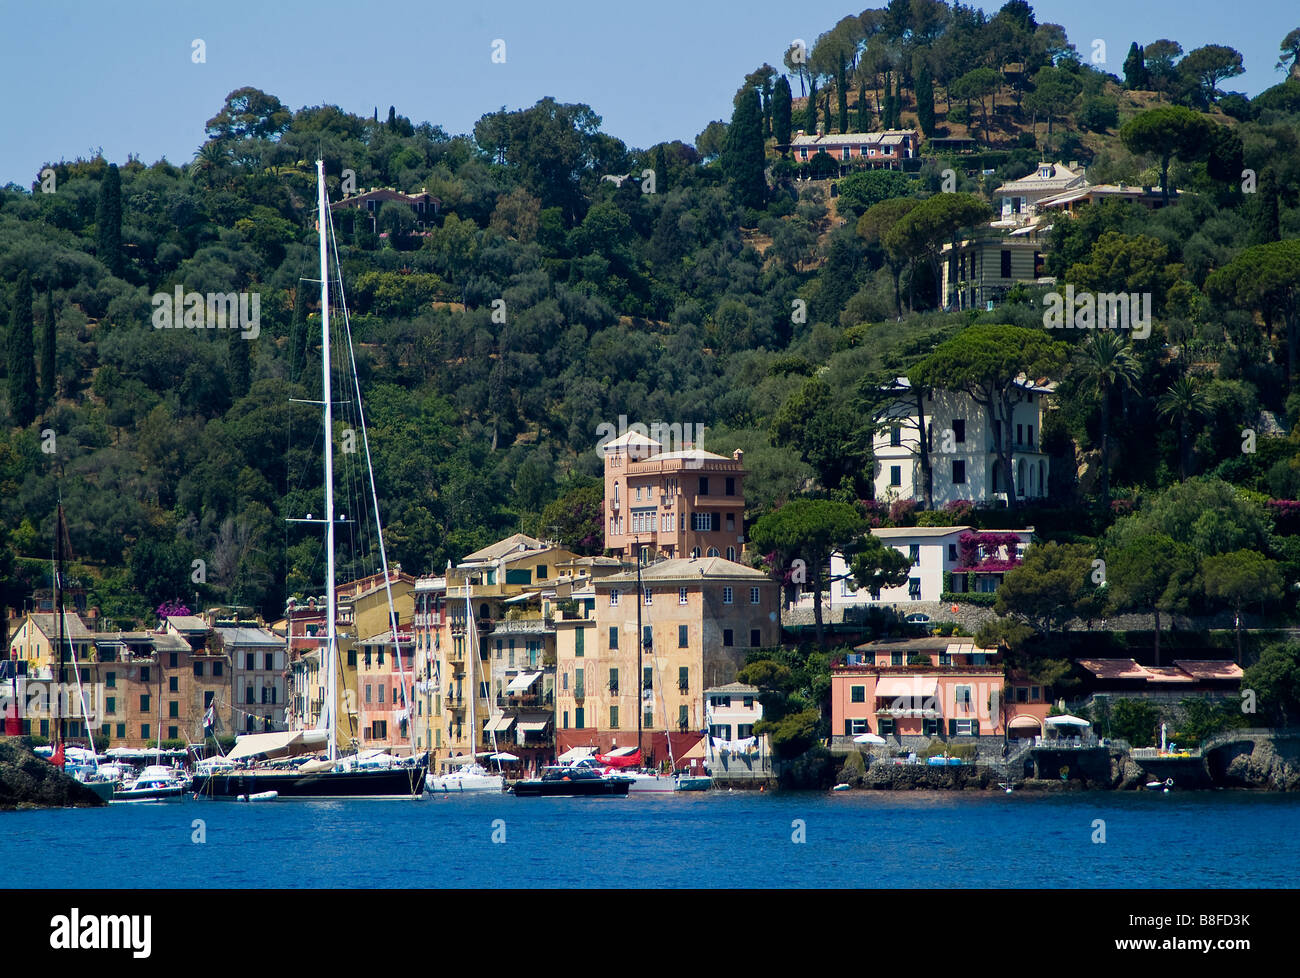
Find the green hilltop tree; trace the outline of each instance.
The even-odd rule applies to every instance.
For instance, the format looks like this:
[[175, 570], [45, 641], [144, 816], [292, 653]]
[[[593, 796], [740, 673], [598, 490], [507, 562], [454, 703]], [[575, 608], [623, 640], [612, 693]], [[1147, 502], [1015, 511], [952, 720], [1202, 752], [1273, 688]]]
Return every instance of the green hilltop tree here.
[[805, 133], [809, 135], [816, 135], [818, 125], [817, 102], [817, 86], [815, 77], [810, 77], [808, 94], [805, 109], [803, 127]]
[[1013, 476], [1013, 411], [1020, 389], [1020, 377], [1041, 378], [1057, 372], [1065, 361], [1065, 345], [1051, 341], [1045, 330], [997, 324], [977, 324], [966, 328], [939, 346], [908, 372], [910, 384], [967, 393], [984, 409], [989, 429], [994, 432], [994, 446], [1009, 511], [1014, 512], [1018, 506]]
[[1123, 64], [1124, 80], [1124, 88], [1131, 90], [1145, 90], [1149, 82], [1149, 75], [1147, 71], [1142, 47], [1133, 41]]
[[10, 314], [8, 344], [8, 374], [10, 410], [15, 424], [25, 428], [35, 420], [37, 407], [37, 387], [32, 315], [33, 295], [30, 274], [25, 269], [18, 274]]
[[[898, 197], [885, 200], [871, 206], [859, 219], [856, 226], [856, 234], [872, 245], [879, 245], [884, 252], [893, 282], [896, 313], [901, 318], [903, 311], [902, 306], [900, 280], [903, 268], [908, 264], [909, 256], [902, 250], [902, 241], [889, 237], [891, 230], [921, 202], [917, 198]], [[892, 249], [886, 241], [894, 242]]]
[[1275, 67], [1279, 71], [1286, 71], [1291, 78], [1300, 78], [1300, 28], [1296, 28], [1288, 33], [1280, 44], [1280, 58]]
[[248, 394], [251, 385], [250, 340], [244, 338], [238, 330], [231, 330], [229, 334], [228, 365], [231, 396], [236, 399], [241, 398]]
[[1179, 64], [1179, 71], [1196, 80], [1207, 104], [1212, 105], [1217, 101], [1217, 89], [1218, 83], [1228, 78], [1238, 76], [1245, 72], [1242, 54], [1229, 46], [1213, 44], [1197, 48], [1188, 53]]
[[866, 520], [852, 504], [812, 499], [795, 499], [773, 512], [766, 514], [755, 523], [750, 534], [754, 546], [761, 552], [776, 551], [783, 566], [790, 566], [798, 559], [810, 574], [813, 593], [817, 641], [824, 648], [826, 644], [820, 598], [825, 586], [825, 572], [832, 552], [849, 550], [867, 528]]
[[853, 550], [850, 556], [850, 573], [856, 585], [868, 591], [874, 600], [878, 600], [881, 589], [901, 586], [909, 580], [912, 563], [910, 558], [895, 547], [888, 546], [875, 536], [867, 534]]
[[1183, 106], [1161, 106], [1136, 115], [1123, 124], [1120, 131], [1121, 140], [1131, 152], [1152, 154], [1160, 161], [1162, 198], [1166, 206], [1169, 200], [1169, 167], [1173, 158], [1189, 161], [1201, 158], [1207, 149], [1211, 122], [1204, 116]]
[[[939, 280], [938, 256], [943, 243], [953, 239], [961, 229], [975, 225], [988, 218], [992, 212], [987, 204], [968, 193], [940, 193], [923, 201], [899, 219], [884, 235], [883, 242], [886, 249], [907, 257], [913, 263], [926, 259], [932, 263], [935, 281]], [[911, 283], [909, 281], [909, 301], [913, 298]]]
[[1300, 643], [1290, 641], [1285, 643], [1269, 645], [1262, 650], [1258, 659], [1253, 665], [1245, 669], [1241, 685], [1243, 689], [1255, 690], [1258, 709], [1281, 726], [1289, 726], [1291, 717], [1300, 717]]
[[1206, 557], [1202, 564], [1202, 575], [1207, 598], [1233, 609], [1235, 616], [1237, 663], [1242, 663], [1241, 613], [1246, 605], [1258, 602], [1262, 605], [1280, 600], [1285, 592], [1280, 565], [1254, 550], [1240, 550]]
[[765, 158], [762, 134], [762, 118], [758, 94], [753, 88], [747, 88], [738, 97], [732, 119], [727, 131], [727, 143], [723, 158], [723, 168], [738, 202], [744, 207], [758, 209], [763, 207], [766, 199]]
[[116, 164], [109, 164], [101, 180], [96, 215], [96, 255], [114, 276], [121, 277], [125, 269], [125, 258], [122, 247], [122, 208], [120, 174]]
[[1101, 484], [1101, 500], [1107, 504], [1110, 496], [1110, 445], [1109, 438], [1111, 393], [1136, 389], [1140, 368], [1129, 343], [1116, 331], [1100, 329], [1091, 333], [1075, 352], [1071, 369], [1085, 389], [1094, 391], [1098, 394], [1100, 412]]

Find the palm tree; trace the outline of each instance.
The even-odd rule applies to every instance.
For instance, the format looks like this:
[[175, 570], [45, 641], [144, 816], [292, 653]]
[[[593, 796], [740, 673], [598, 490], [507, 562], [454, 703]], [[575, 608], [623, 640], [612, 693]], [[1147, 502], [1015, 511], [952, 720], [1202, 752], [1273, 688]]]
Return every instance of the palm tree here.
[[1108, 330], [1098, 330], [1089, 336], [1076, 352], [1073, 362], [1073, 367], [1083, 389], [1095, 390], [1099, 395], [1101, 418], [1101, 496], [1104, 501], [1109, 501], [1110, 458], [1109, 453], [1110, 401], [1112, 391], [1136, 388], [1140, 368], [1130, 345], [1119, 333]]
[[1179, 377], [1157, 401], [1157, 412], [1160, 417], [1177, 422], [1179, 427], [1179, 458], [1180, 480], [1186, 481], [1188, 455], [1187, 446], [1189, 426], [1192, 421], [1205, 415], [1208, 407], [1206, 397], [1192, 376], [1185, 375]]
[[192, 172], [197, 176], [203, 177], [204, 181], [208, 186], [212, 186], [216, 174], [228, 166], [230, 159], [228, 151], [224, 144], [216, 140], [210, 140], [201, 146], [195, 154], [195, 159], [191, 166]]

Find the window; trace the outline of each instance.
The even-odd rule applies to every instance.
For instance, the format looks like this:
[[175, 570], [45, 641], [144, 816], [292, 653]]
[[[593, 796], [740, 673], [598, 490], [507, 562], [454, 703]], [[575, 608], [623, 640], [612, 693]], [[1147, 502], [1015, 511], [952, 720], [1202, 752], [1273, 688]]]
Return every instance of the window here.
[[115, 705], [116, 701], [116, 697], [106, 697], [105, 702], [105, 713], [112, 714], [116, 712]]
[[212, 664], [212, 677], [219, 677], [223, 676], [223, 670], [224, 664], [220, 661], [214, 661]]
[[247, 653], [245, 657], [246, 663], [245, 669], [251, 671], [255, 669], [255, 653]]
[[904, 665], [904, 653], [901, 651], [891, 651], [891, 660], [890, 664], [893, 666], [900, 666]]
[[979, 731], [978, 720], [972, 719], [956, 719], [954, 718], [950, 720], [950, 736], [978, 736]]
[[724, 647], [732, 647], [734, 643], [733, 638], [733, 631], [730, 629], [724, 629], [723, 634], [723, 643]]
[[615, 588], [610, 591], [610, 607], [618, 606], [619, 602], [620, 593], [619, 589]]
[[729, 532], [734, 532], [735, 528], [735, 514], [729, 513], [726, 516], [725, 528]]
[[609, 673], [609, 690], [613, 693], [617, 693], [619, 689], [619, 672], [617, 668], [610, 668]]
[[273, 670], [275, 668], [274, 663], [274, 653], [265, 653], [264, 662], [265, 660], [265, 669], [269, 671]]
[[[372, 684], [366, 684], [365, 689], [365, 702], [368, 704], [372, 702]], [[252, 690], [250, 686], [250, 702]]]
[[171, 718], [179, 718], [179, 703], [176, 701], [169, 701], [169, 711], [168, 716]]
[[563, 713], [563, 729], [569, 729], [569, 711], [565, 710]]
[[939, 732], [939, 720], [936, 718], [922, 718], [922, 734], [925, 736], [937, 736]]
[[644, 588], [644, 605], [649, 606], [652, 604], [652, 600], [653, 590], [650, 588]]
[[537, 571], [537, 576], [538, 580], [542, 580], [548, 578], [548, 566], [544, 564], [539, 564], [536, 569]]
[[141, 694], [140, 701], [140, 710], [143, 712], [147, 712], [150, 707], [150, 694]]
[[952, 471], [951, 480], [953, 484], [964, 484], [966, 481], [966, 464], [964, 460], [952, 460]]
[[729, 605], [733, 603], [733, 589], [726, 585], [723, 589], [723, 603]]
[[851, 697], [850, 701], [853, 703], [865, 703], [865, 686], [859, 685], [855, 685], [850, 687]]
[[750, 588], [750, 601], [751, 605], [756, 605], [760, 604], [760, 600], [761, 592], [759, 587], [755, 586]]
[[581, 707], [577, 707], [575, 710], [575, 729], [584, 729], [584, 723], [585, 709]]
[[719, 550], [715, 547], [710, 547], [707, 552], [707, 556], [711, 557], [715, 557], [719, 556]]
[[1023, 445], [1023, 424], [1016, 424], [1016, 445]]
[[709, 481], [707, 477], [699, 477], [699, 484], [698, 495], [709, 495]]
[[178, 665], [178, 653], [172, 651], [169, 655], [169, 668], [176, 668]]
[[902, 485], [901, 471], [901, 466], [895, 465], [890, 467], [890, 486], [898, 487]]
[[644, 624], [642, 632], [642, 646], [648, 650], [652, 647], [653, 642], [652, 635], [652, 627]]
[[[584, 669], [579, 668], [575, 670], [574, 694], [575, 698], [583, 698], [585, 694], [584, 681]], [[579, 727], [582, 725], [579, 722]]]
[[142, 666], [140, 673], [140, 681], [144, 683], [150, 682], [150, 666]]
[[204, 692], [204, 701], [203, 705], [205, 710], [213, 705], [215, 694], [213, 690], [208, 690]]
[[860, 718], [845, 718], [845, 736], [854, 736], [870, 732], [868, 720]]
[[373, 734], [373, 739], [383, 739], [387, 737], [386, 722], [387, 721], [378, 720], [374, 721], [372, 730]]
[[971, 707], [971, 687], [964, 685], [955, 686], [955, 704], [958, 708], [969, 711]]
[[1040, 687], [1036, 686], [1030, 687], [1030, 701], [1040, 701]]
[[377, 685], [377, 696], [379, 704], [383, 704], [385, 701], [384, 695], [385, 691], [385, 687], [382, 685]]
[[610, 729], [619, 729], [619, 707], [615, 705], [611, 705], [609, 709], [610, 713]]
[[643, 713], [643, 726], [647, 728], [653, 727], [654, 723], [653, 716], [653, 707], [646, 707]]
[[649, 690], [653, 689], [653, 668], [648, 666], [643, 668], [642, 690]]
[[585, 657], [585, 629], [579, 628], [575, 630], [575, 657]]
[[116, 727], [116, 738], [122, 739], [126, 737], [126, 723], [119, 723]]
[[679, 708], [678, 726], [681, 731], [685, 731], [689, 725], [689, 717], [688, 706], [682, 704]]
[[193, 663], [193, 672], [196, 677], [203, 677], [203, 664], [200, 660]]
[[150, 739], [150, 725], [146, 723], [141, 725], [141, 738], [145, 740]]
[[948, 560], [951, 562], [955, 562], [959, 559], [958, 552], [958, 544], [950, 543], [947, 550], [948, 556]]
[[921, 600], [921, 579], [914, 577], [909, 579], [909, 599], [914, 600]]
[[725, 495], [730, 496], [735, 496], [735, 481], [734, 477], [727, 477], [725, 480]]
[[757, 648], [761, 646], [761, 629], [751, 629], [750, 634], [750, 648]]
[[357, 664], [357, 654], [355, 649], [349, 649], [347, 653], [347, 662], [349, 667], [355, 668]]
[[920, 562], [920, 544], [911, 544], [909, 547], [909, 556], [912, 566], [919, 566]]
[[952, 428], [954, 436], [955, 443], [964, 443], [966, 438], [966, 424], [965, 419], [957, 418], [952, 420]]
[[1009, 280], [1012, 276], [1012, 255], [1010, 249], [1002, 249], [1001, 256], [1000, 278]]
[[889, 443], [891, 447], [901, 447], [901, 427], [896, 425], [890, 428]]
[[747, 710], [752, 710], [754, 707], [754, 696], [745, 696], [743, 699], [743, 707]]
[[175, 676], [171, 676], [169, 679], [169, 692], [179, 692], [179, 677]]
[[726, 552], [726, 556], [729, 561], [735, 561], [736, 557], [736, 551], [734, 547], [728, 547]]
[[618, 649], [618, 642], [619, 638], [617, 626], [609, 626], [609, 647], [611, 650]]
[[689, 667], [683, 666], [679, 668], [679, 675], [678, 684], [679, 692], [685, 693], [689, 691]]
[[116, 673], [111, 671], [105, 674], [105, 682], [106, 688], [116, 688]]

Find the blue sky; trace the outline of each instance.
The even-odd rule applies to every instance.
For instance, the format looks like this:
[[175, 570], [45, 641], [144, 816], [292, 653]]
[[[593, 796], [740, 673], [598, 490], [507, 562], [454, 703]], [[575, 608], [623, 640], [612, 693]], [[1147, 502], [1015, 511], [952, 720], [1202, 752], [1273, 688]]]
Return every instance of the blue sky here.
[[[543, 96], [588, 103], [602, 116], [605, 131], [636, 147], [674, 138], [690, 141], [711, 119], [729, 117], [731, 98], [745, 74], [765, 61], [777, 65], [792, 38], [812, 41], [842, 16], [862, 10], [863, 0], [748, 0], [744, 2], [653, 0], [643, 3], [579, 0], [431, 2], [246, 2], [25, 3], [0, 0], [0, 87], [7, 95], [0, 108], [0, 183], [31, 184], [43, 162], [103, 153], [117, 163], [133, 152], [145, 161], [188, 162], [204, 138], [203, 123], [220, 109], [227, 92], [249, 84], [274, 94], [292, 109], [329, 102], [361, 115], [393, 106], [416, 122], [431, 121], [453, 133], [470, 131], [476, 118], [498, 108], [530, 105]], [[1274, 69], [1280, 40], [1300, 23], [1295, 0], [1044, 0], [1034, 5], [1039, 22], [1060, 22], [1085, 58], [1095, 37], [1107, 42], [1107, 70], [1119, 73], [1130, 42], [1172, 37], [1188, 50], [1206, 43], [1225, 43], [1243, 52], [1248, 72], [1223, 86], [1253, 95], [1283, 79]], [[206, 64], [192, 63], [192, 40], [206, 42]], [[492, 42], [505, 40], [506, 63], [491, 63]], [[977, 3], [992, 14], [998, 3]]]

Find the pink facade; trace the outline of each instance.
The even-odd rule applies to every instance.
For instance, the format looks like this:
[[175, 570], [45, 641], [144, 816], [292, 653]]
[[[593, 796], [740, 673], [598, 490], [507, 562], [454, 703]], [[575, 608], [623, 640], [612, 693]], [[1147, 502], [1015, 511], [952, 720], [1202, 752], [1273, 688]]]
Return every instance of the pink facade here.
[[862, 646], [849, 664], [833, 666], [831, 679], [832, 735], [850, 737], [868, 733], [884, 736], [994, 736], [1031, 737], [1040, 734], [1050, 706], [1047, 689], [1017, 675], [1008, 680], [997, 650], [976, 649], [971, 643], [930, 644], [906, 642], [876, 647]]

